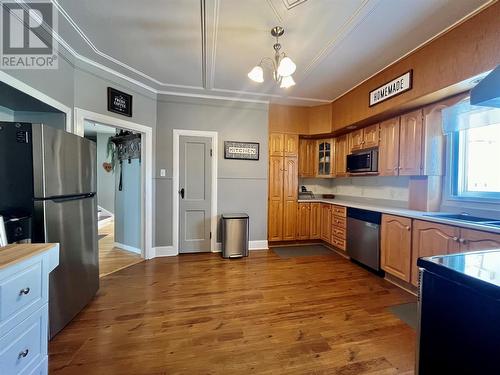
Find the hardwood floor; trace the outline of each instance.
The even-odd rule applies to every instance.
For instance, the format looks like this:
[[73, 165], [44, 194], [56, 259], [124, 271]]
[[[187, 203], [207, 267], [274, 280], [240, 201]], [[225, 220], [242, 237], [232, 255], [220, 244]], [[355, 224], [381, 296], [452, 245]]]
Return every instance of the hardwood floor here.
[[99, 270], [100, 278], [125, 268], [143, 261], [140, 255], [114, 247], [114, 223], [110, 222], [99, 229], [99, 235], [106, 235], [99, 240]]
[[281, 259], [271, 251], [252, 251], [249, 258], [237, 260], [222, 260], [218, 254], [196, 254], [145, 261], [102, 278], [100, 291], [94, 301], [49, 344], [49, 365], [51, 374], [308, 374], [337, 374], [341, 375], [376, 374], [413, 374], [416, 332], [387, 310], [388, 306], [415, 301], [415, 297], [335, 254], [331, 255]]

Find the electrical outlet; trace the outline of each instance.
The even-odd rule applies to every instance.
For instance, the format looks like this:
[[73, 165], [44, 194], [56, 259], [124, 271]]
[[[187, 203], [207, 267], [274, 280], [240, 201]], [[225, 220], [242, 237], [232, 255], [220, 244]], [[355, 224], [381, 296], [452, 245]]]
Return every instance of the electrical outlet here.
[[160, 177], [166, 177], [166, 169], [160, 169]]

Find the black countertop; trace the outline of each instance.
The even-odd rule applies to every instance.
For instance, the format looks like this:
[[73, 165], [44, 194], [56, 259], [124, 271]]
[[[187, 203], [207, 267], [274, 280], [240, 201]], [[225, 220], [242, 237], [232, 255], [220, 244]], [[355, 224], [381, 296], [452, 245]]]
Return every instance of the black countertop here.
[[477, 292], [499, 301], [500, 301], [500, 249], [484, 251], [448, 255], [428, 257], [418, 259], [417, 266], [437, 275], [471, 288]]

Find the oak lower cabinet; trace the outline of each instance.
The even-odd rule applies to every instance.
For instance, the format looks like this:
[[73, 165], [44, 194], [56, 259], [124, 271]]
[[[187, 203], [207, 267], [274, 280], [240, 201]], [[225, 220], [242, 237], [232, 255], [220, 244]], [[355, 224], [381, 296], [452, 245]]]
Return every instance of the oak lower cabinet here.
[[269, 216], [268, 223], [268, 237], [269, 241], [281, 241], [283, 238], [283, 200], [269, 200], [268, 215]]
[[288, 241], [296, 239], [297, 227], [297, 201], [286, 201], [285, 199], [283, 206], [283, 240]]
[[330, 243], [335, 247], [343, 251], [346, 251], [347, 217], [347, 208], [342, 206], [333, 205], [331, 210], [332, 212], [332, 223], [331, 236]]
[[414, 220], [413, 224], [412, 243], [412, 258], [411, 281], [413, 285], [418, 286], [418, 268], [416, 263], [418, 258], [438, 255], [442, 255], [459, 252], [459, 247], [460, 229], [457, 227], [418, 220]]
[[311, 203], [310, 225], [310, 238], [313, 239], [320, 239], [321, 237], [321, 203]]
[[321, 206], [321, 239], [326, 242], [330, 243], [331, 239], [332, 219], [331, 209], [331, 205], [330, 204], [322, 203]]
[[297, 227], [297, 240], [306, 240], [310, 239], [311, 233], [311, 203], [298, 203]]
[[484, 250], [500, 249], [500, 235], [491, 233], [468, 229], [462, 228], [460, 230], [459, 243], [460, 245], [459, 252], [481, 251]]
[[407, 282], [410, 282], [411, 274], [411, 261], [412, 239], [412, 220], [409, 218], [382, 214], [381, 233], [381, 268], [386, 272]]

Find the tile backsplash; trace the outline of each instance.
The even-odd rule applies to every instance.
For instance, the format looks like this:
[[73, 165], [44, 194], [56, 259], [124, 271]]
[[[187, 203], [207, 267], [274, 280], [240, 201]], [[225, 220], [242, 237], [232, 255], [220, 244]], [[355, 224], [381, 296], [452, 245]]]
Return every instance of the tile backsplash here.
[[409, 177], [397, 177], [359, 176], [361, 177], [326, 179], [299, 179], [299, 186], [305, 186], [315, 194], [321, 194], [330, 193], [342, 196], [378, 199], [391, 200], [404, 202], [408, 202], [409, 198]]

